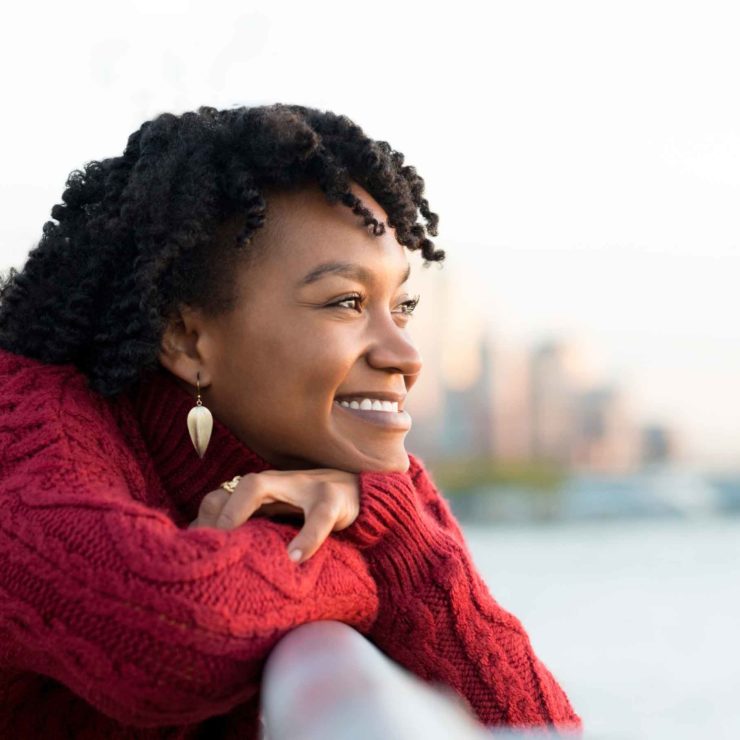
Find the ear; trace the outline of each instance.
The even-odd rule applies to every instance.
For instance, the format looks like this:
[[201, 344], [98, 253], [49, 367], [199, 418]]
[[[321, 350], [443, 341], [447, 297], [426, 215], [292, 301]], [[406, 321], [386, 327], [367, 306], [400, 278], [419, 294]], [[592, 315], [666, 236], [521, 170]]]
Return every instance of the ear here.
[[162, 336], [159, 355], [159, 362], [176, 376], [194, 387], [199, 373], [201, 387], [205, 388], [212, 383], [212, 355], [210, 351], [211, 343], [206, 323], [201, 313], [194, 309], [182, 307], [168, 321]]

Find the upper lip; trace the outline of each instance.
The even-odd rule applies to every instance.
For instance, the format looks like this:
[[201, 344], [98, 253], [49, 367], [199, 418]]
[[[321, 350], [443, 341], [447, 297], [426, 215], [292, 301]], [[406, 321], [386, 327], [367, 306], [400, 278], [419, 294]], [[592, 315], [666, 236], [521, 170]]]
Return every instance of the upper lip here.
[[368, 398], [372, 399], [385, 400], [398, 403], [399, 411], [403, 410], [403, 404], [406, 397], [406, 393], [398, 393], [387, 391], [358, 391], [356, 392], [339, 394], [335, 396], [335, 400], [347, 400], [355, 398]]

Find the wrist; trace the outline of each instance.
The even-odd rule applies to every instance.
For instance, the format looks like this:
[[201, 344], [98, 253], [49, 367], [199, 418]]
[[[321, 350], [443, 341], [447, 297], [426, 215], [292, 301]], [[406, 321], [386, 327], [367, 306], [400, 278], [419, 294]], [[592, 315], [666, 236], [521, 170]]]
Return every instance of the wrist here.
[[421, 502], [409, 473], [369, 471], [358, 472], [360, 500], [358, 517], [353, 524], [335, 535], [350, 542], [363, 551], [376, 576], [379, 585], [386, 581], [390, 587], [397, 587], [402, 582], [406, 586], [423, 581], [427, 573], [438, 568], [440, 562], [450, 555], [454, 549], [452, 540], [433, 518], [429, 516]]

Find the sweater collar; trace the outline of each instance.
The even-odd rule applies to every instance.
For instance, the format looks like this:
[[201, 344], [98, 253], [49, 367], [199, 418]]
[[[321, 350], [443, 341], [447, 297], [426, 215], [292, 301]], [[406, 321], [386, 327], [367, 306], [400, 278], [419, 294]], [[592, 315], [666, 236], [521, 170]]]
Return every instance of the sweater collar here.
[[199, 458], [191, 441], [187, 427], [187, 416], [196, 400], [179, 385], [169, 371], [161, 366], [143, 377], [128, 393], [137, 417], [144, 441], [157, 473], [171, 502], [190, 520], [196, 517], [200, 502], [204, 495], [236, 475], [273, 469], [272, 465], [248, 447], [232, 433], [230, 429], [214, 417], [213, 431], [204, 458]]

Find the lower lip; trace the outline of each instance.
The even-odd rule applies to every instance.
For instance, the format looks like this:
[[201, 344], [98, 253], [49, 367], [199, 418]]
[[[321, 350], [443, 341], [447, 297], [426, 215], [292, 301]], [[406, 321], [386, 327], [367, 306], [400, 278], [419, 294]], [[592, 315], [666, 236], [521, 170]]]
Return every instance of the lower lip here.
[[346, 407], [334, 401], [333, 406], [341, 412], [345, 412], [353, 418], [358, 419], [365, 422], [388, 430], [407, 431], [411, 428], [412, 422], [412, 417], [404, 410], [393, 412], [378, 411], [354, 409], [350, 407]]

